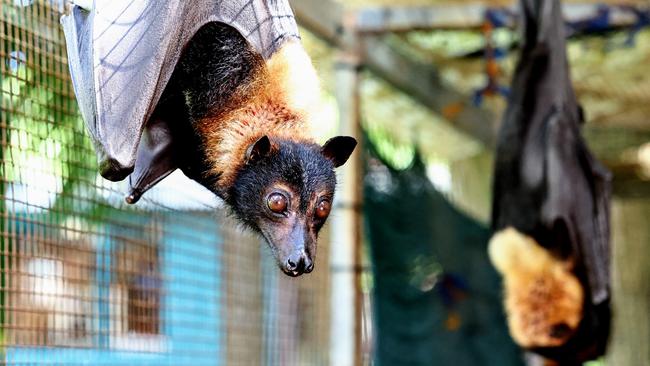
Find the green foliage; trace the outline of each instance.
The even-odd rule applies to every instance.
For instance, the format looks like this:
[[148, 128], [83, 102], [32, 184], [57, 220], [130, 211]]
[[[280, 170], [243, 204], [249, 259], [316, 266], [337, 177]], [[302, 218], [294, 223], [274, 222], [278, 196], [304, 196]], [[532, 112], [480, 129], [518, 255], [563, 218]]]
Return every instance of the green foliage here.
[[401, 170], [408, 168], [411, 164], [415, 156], [415, 146], [411, 144], [401, 144], [396, 142], [392, 137], [389, 132], [375, 125], [369, 125], [366, 130], [366, 132], [369, 138], [374, 144], [378, 154], [394, 169]]
[[56, 220], [65, 220], [68, 214], [93, 211], [99, 208], [95, 200], [85, 201], [90, 203], [81, 208], [79, 200], [74, 201], [74, 192], [84, 191], [92, 194], [96, 176], [96, 164], [91, 141], [84, 135], [85, 127], [82, 119], [79, 114], [69, 81], [49, 73], [41, 72], [22, 64], [14, 71], [4, 76], [1, 82], [1, 92], [3, 111], [3, 119], [6, 123], [7, 144], [2, 147], [4, 182], [32, 187], [40, 191], [56, 193], [56, 199], [49, 211], [56, 213]]
[[[36, 85], [34, 71], [26, 68], [23, 64], [14, 75], [10, 75], [2, 80], [2, 104], [10, 107], [12, 111], [6, 111], [8, 123], [8, 145], [4, 147], [6, 155], [11, 158], [12, 164], [7, 164], [5, 177], [8, 181], [26, 183], [21, 172], [22, 167], [27, 166], [32, 167], [43, 166], [43, 173], [48, 173], [61, 178], [74, 176], [71, 172], [73, 163], [81, 163], [78, 150], [91, 148], [84, 139], [76, 139], [83, 128], [82, 120], [77, 114], [67, 113], [63, 110], [69, 102], [67, 97], [50, 88]], [[53, 85], [51, 76], [38, 83], [44, 85]]]

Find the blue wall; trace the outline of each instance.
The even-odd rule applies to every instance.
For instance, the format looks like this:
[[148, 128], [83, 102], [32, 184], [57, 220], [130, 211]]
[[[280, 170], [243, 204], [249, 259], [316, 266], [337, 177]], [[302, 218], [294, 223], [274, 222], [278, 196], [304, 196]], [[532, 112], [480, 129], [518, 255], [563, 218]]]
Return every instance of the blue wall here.
[[[163, 214], [156, 214], [157, 220], [161, 220], [161, 239], [159, 243], [160, 273], [162, 278], [160, 351], [128, 351], [111, 349], [110, 340], [105, 336], [98, 336], [93, 341], [97, 348], [13, 347], [5, 349], [5, 358], [8, 364], [28, 365], [42, 362], [65, 365], [116, 365], [133, 366], [194, 365], [220, 365], [224, 363], [221, 349], [220, 288], [220, 257], [222, 240], [218, 233], [218, 226], [212, 214], [172, 212]], [[111, 247], [113, 235], [100, 236], [97, 246], [97, 292], [96, 311], [100, 314], [98, 318], [99, 330], [107, 329], [111, 313], [106, 301], [109, 297]], [[118, 226], [104, 228], [107, 233], [125, 235], [138, 235]], [[145, 224], [147, 219], [135, 214], [131, 217], [122, 212], [118, 215], [127, 220]], [[29, 230], [23, 226], [20, 231]]]

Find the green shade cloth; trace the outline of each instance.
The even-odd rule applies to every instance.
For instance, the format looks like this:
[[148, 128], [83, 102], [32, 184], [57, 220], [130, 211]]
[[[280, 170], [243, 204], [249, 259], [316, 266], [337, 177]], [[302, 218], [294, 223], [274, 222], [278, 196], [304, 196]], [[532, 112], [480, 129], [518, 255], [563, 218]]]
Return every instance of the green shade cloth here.
[[487, 228], [458, 211], [432, 185], [426, 175], [424, 163], [417, 156], [411, 167], [402, 171], [392, 169], [380, 159], [368, 142], [364, 191], [364, 206], [374, 278], [375, 363], [380, 366], [411, 365], [496, 366], [523, 365], [523, 355], [509, 337], [500, 299], [500, 280], [488, 260], [486, 249], [490, 234]]

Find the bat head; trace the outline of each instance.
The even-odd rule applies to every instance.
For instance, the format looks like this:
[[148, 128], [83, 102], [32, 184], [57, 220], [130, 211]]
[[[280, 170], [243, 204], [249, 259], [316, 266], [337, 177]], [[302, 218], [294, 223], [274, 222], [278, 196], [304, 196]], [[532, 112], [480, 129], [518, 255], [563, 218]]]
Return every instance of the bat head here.
[[533, 238], [523, 234], [512, 228], [507, 228], [495, 234], [490, 242], [488, 250], [491, 261], [504, 278], [505, 292], [505, 304], [510, 332], [517, 343], [525, 348], [541, 348], [556, 347], [566, 344], [577, 331], [583, 316], [584, 291], [577, 277], [571, 272], [572, 263], [554, 257], [551, 253], [536, 242]]
[[249, 227], [263, 236], [269, 245], [280, 268], [285, 274], [293, 277], [313, 271], [318, 234], [329, 214], [332, 206], [336, 181], [334, 169], [344, 164], [356, 146], [356, 141], [353, 137], [339, 136], [328, 140], [322, 147], [312, 143], [297, 142], [286, 139], [271, 139], [265, 135], [249, 145], [245, 153], [245, 163], [235, 179], [226, 200], [238, 218]]

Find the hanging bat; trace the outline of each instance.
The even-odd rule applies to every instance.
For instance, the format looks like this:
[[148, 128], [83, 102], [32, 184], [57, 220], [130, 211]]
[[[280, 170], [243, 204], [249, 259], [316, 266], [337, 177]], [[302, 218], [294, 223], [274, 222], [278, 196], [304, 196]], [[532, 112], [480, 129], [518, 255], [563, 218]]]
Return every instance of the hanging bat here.
[[281, 270], [287, 275], [296, 276], [313, 271], [318, 233], [329, 215], [336, 183], [334, 169], [345, 163], [355, 148], [356, 139], [344, 136], [333, 137], [320, 147], [309, 134], [309, 122], [319, 100], [319, 81], [309, 58], [302, 47], [293, 15], [286, 1], [223, 1], [219, 0], [183, 1], [139, 1], [95, 2], [91, 9], [75, 6], [62, 20], [66, 37], [71, 74], [80, 109], [97, 150], [101, 176], [115, 182], [129, 177], [128, 203], [135, 203], [148, 190], [177, 168], [223, 199], [240, 221], [263, 237], [269, 245]]
[[523, 17], [523, 41], [521, 54], [512, 83], [512, 92], [497, 143], [493, 195], [492, 225], [496, 232], [489, 243], [489, 254], [492, 262], [503, 277], [505, 294], [505, 308], [511, 335], [518, 344], [562, 365], [579, 365], [604, 353], [610, 329], [609, 225], [610, 173], [594, 159], [581, 136], [582, 112], [571, 86], [560, 3], [556, 0], [520, 0]]

